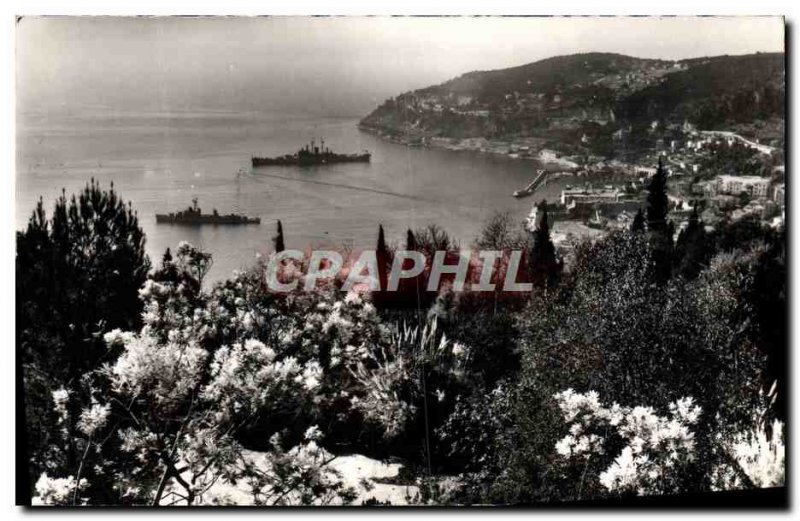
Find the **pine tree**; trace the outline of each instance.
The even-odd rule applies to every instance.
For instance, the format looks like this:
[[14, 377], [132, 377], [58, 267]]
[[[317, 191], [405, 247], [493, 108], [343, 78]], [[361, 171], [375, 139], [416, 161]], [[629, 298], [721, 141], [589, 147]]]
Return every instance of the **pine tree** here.
[[277, 220], [277, 233], [273, 240], [274, 248], [276, 253], [279, 253], [285, 250], [283, 231], [281, 220]]
[[[72, 393], [69, 403], [69, 420], [65, 427], [70, 438], [77, 437], [77, 421], [81, 409], [90, 399], [81, 383], [81, 377], [110, 359], [102, 334], [116, 328], [128, 331], [140, 328], [142, 305], [138, 292], [147, 278], [150, 262], [145, 252], [145, 237], [135, 212], [119, 198], [112, 185], [110, 191], [103, 190], [93, 178], [79, 194], [68, 199], [64, 191], [56, 201], [53, 213], [49, 221], [40, 199], [25, 231], [17, 233], [16, 282], [16, 305], [17, 363], [22, 365], [25, 410], [29, 418], [34, 418], [34, 426], [27, 429], [28, 459], [25, 463], [32, 477], [40, 474], [52, 448], [41, 427], [51, 416], [52, 400], [48, 393], [62, 386]], [[65, 448], [67, 466], [73, 469], [79, 456], [72, 444]]]

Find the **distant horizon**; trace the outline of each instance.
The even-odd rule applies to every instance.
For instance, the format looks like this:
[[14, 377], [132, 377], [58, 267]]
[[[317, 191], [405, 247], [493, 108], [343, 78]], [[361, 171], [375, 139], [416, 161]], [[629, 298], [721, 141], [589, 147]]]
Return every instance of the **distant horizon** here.
[[[669, 62], [680, 62], [693, 60], [712, 59], [727, 56], [732, 57], [765, 54], [785, 54], [785, 51], [758, 51], [735, 54], [720, 54], [674, 59], [667, 59], [605, 51], [588, 51], [565, 54], [558, 54], [506, 67], [491, 69], [477, 69], [464, 71], [435, 83], [396, 93], [398, 95], [404, 92], [410, 92], [423, 89], [450, 81], [466, 74], [491, 72], [522, 67], [543, 61], [562, 57], [598, 54], [610, 54], [642, 60], [653, 60]], [[164, 110], [152, 109], [142, 109], [136, 110], [137, 113], [152, 114], [188, 114], [194, 112], [212, 114], [240, 114], [247, 111], [270, 113], [275, 111], [260, 111], [256, 109], [242, 109], [207, 106], [198, 106], [194, 107], [186, 107], [168, 108]], [[70, 107], [81, 108], [93, 107], [95, 108], [108, 107], [107, 105], [88, 104]], [[21, 111], [18, 106], [17, 114], [41, 114], [35, 110]], [[328, 116], [334, 118], [358, 117], [358, 113], [345, 116]], [[309, 113], [307, 117], [321, 117]]]
[[262, 111], [337, 117], [361, 117], [391, 96], [439, 84], [469, 72], [507, 69], [561, 56], [591, 53], [613, 53], [643, 59], [677, 61], [718, 56], [784, 52], [784, 23], [782, 17], [553, 17], [372, 17], [32, 17], [22, 17], [17, 24], [17, 114], [71, 111], [91, 106], [122, 112], [182, 112], [192, 109], [225, 112]]

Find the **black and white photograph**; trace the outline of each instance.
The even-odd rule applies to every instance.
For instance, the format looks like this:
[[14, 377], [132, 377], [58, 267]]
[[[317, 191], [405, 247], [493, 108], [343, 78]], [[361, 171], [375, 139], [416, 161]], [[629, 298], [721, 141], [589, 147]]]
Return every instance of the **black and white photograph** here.
[[781, 16], [473, 16], [147, 15], [135, 16], [16, 14], [13, 26], [13, 177], [14, 343], [7, 362], [14, 414], [14, 502], [26, 511], [55, 507], [403, 507], [687, 508], [692, 506], [787, 508], [787, 433], [791, 401], [787, 245], [788, 128], [787, 59], [791, 22]]

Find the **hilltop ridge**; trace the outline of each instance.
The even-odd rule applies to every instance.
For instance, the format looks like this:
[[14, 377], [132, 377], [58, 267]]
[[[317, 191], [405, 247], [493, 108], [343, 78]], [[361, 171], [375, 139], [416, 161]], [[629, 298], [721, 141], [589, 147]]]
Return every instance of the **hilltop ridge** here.
[[776, 147], [783, 147], [784, 75], [784, 53], [761, 53], [737, 56], [721, 56], [673, 61], [637, 58], [613, 53], [587, 53], [553, 57], [511, 68], [468, 72], [443, 83], [404, 93], [387, 100], [360, 122], [360, 127], [389, 139], [410, 143], [427, 143], [444, 140], [451, 142], [476, 138], [535, 144], [555, 149], [564, 154], [605, 157], [632, 155], [653, 148], [658, 140], [668, 139], [677, 126], [687, 124], [703, 130], [731, 130]]

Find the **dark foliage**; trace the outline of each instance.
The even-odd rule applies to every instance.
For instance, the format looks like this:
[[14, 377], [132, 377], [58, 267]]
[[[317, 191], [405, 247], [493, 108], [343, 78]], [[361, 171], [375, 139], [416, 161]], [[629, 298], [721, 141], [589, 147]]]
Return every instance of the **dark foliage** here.
[[281, 252], [285, 250], [283, 230], [282, 224], [279, 219], [277, 222], [277, 233], [273, 240], [275, 252]]
[[[134, 330], [140, 326], [141, 303], [137, 292], [146, 279], [150, 264], [145, 252], [145, 238], [134, 211], [122, 201], [112, 187], [106, 192], [93, 180], [79, 194], [68, 199], [64, 194], [56, 201], [52, 216], [48, 219], [40, 199], [25, 231], [17, 233], [16, 280], [17, 335], [18, 362], [24, 365], [25, 405], [30, 425], [47, 425], [54, 433], [51, 392], [62, 386], [72, 393], [69, 432], [74, 434], [81, 404], [89, 400], [81, 386], [81, 376], [114, 356], [103, 343], [102, 334], [113, 329]], [[38, 476], [48, 455], [47, 429], [29, 429], [27, 441], [31, 465], [30, 476]], [[78, 456], [72, 446], [66, 447], [67, 463], [72, 469]]]
[[643, 232], [645, 229], [645, 221], [643, 212], [640, 207], [635, 215], [631, 225], [631, 232]]
[[552, 288], [557, 284], [558, 278], [563, 268], [563, 262], [557, 256], [554, 244], [551, 240], [546, 201], [542, 201], [539, 207], [542, 214], [533, 233], [532, 245], [528, 261], [528, 269], [534, 284], [540, 287]]
[[656, 280], [663, 285], [669, 278], [671, 274], [673, 239], [673, 228], [667, 217], [668, 212], [667, 181], [667, 172], [664, 166], [662, 158], [659, 158], [659, 164], [656, 172], [651, 178], [648, 185], [648, 193], [646, 201], [647, 228], [652, 246]]
[[707, 267], [713, 250], [703, 224], [699, 219], [697, 206], [696, 202], [686, 227], [679, 235], [675, 247], [674, 257], [676, 274], [686, 279], [691, 280], [697, 277], [703, 269]]

